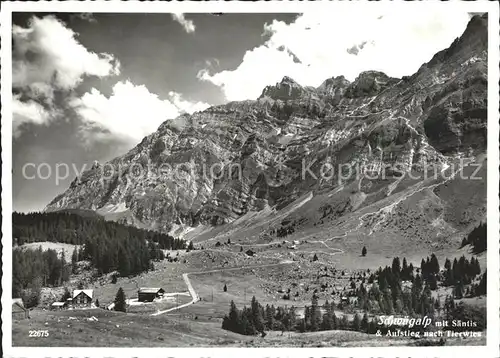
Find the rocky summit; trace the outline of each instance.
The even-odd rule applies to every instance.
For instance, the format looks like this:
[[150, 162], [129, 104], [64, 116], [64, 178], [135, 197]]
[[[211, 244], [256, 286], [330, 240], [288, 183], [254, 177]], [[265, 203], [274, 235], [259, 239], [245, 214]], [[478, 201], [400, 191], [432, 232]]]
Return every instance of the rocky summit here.
[[[258, 99], [214, 106], [204, 111], [169, 119], [126, 154], [103, 164], [96, 163], [47, 206], [46, 212], [70, 208], [93, 210], [112, 220], [180, 235], [199, 228], [223, 230], [232, 235], [261, 240], [311, 230], [344, 236], [355, 232], [386, 237], [393, 235], [405, 246], [408, 242], [433, 244], [473, 226], [486, 215], [487, 72], [487, 16], [474, 16], [462, 36], [423, 65], [414, 75], [398, 79], [376, 71], [362, 72], [352, 83], [342, 76], [326, 79], [318, 88], [302, 86], [288, 76], [275, 85], [267, 86]], [[474, 180], [459, 174], [463, 172], [483, 176], [483, 180]]]

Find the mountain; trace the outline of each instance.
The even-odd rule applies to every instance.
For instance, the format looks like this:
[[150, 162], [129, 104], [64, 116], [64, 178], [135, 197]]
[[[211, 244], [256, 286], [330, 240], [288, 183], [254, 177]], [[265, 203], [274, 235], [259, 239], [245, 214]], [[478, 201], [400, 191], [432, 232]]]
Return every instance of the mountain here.
[[[476, 224], [486, 213], [487, 63], [487, 18], [484, 14], [471, 19], [463, 35], [421, 67], [414, 75], [397, 79], [376, 71], [362, 72], [352, 83], [342, 76], [327, 79], [317, 88], [302, 86], [288, 76], [274, 86], [267, 86], [258, 99], [224, 104], [164, 122], [159, 128], [126, 154], [103, 164], [96, 163], [47, 206], [46, 211], [69, 209], [94, 210], [108, 219], [180, 235], [199, 228], [220, 227], [218, 232], [250, 239], [268, 241], [286, 234], [316, 232], [326, 235], [379, 235], [384, 238], [394, 238], [389, 245], [427, 242], [433, 245]], [[466, 157], [481, 166], [476, 175], [483, 174], [483, 180], [471, 180], [455, 174], [463, 171], [471, 175], [473, 166], [464, 166], [463, 161]], [[354, 168], [368, 169], [364, 175], [355, 176]]]

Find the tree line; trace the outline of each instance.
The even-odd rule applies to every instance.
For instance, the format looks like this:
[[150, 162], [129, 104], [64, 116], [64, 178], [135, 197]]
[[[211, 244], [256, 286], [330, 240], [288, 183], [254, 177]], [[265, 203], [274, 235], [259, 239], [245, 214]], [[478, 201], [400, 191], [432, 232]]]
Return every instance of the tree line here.
[[165, 259], [162, 249], [186, 249], [186, 242], [168, 235], [148, 230], [144, 230], [110, 221], [106, 221], [101, 217], [95, 216], [89, 217], [66, 212], [54, 212], [50, 213], [31, 213], [27, 214], [13, 213], [13, 231], [14, 245], [21, 245], [25, 243], [47, 241], [83, 245], [82, 249], [76, 252], [72, 258], [73, 263], [82, 260], [88, 260], [100, 275], [117, 270], [122, 276], [134, 275], [152, 268], [152, 261]]
[[99, 236], [100, 233], [105, 232], [107, 237], [112, 239], [120, 235], [125, 234], [133, 239], [157, 243], [159, 248], [171, 250], [185, 249], [187, 244], [184, 240], [175, 238], [167, 234], [161, 233], [154, 231], [141, 229], [131, 226], [111, 221], [107, 221], [102, 217], [97, 215], [89, 216], [83, 216], [72, 212], [58, 211], [59, 212], [39, 213], [41, 212], [27, 213], [20, 213], [14, 212], [12, 216], [13, 222], [13, 245], [21, 245], [27, 243], [47, 241], [52, 242], [58, 242], [79, 245], [85, 244], [88, 238], [94, 236]]
[[51, 249], [44, 251], [40, 246], [37, 250], [26, 249], [28, 250], [14, 249], [12, 255], [12, 265], [13, 270], [12, 275], [12, 297], [16, 298], [20, 297], [28, 308], [38, 305], [39, 301], [41, 288], [44, 286], [60, 286], [69, 280], [71, 270], [71, 266], [67, 263], [64, 250], [60, 258], [56, 251]]
[[[486, 274], [481, 277], [478, 284], [471, 283], [481, 272], [479, 261], [474, 256], [469, 260], [462, 256], [459, 260], [455, 258], [452, 264], [450, 259], [446, 259], [443, 271], [436, 256], [432, 255], [421, 261], [421, 267], [416, 269], [403, 258], [402, 264], [398, 257], [394, 258], [391, 266], [380, 268], [369, 276], [367, 283], [372, 285], [368, 290], [363, 279], [358, 288], [353, 280], [350, 287], [354, 289], [354, 294], [357, 298], [357, 307], [370, 312], [389, 314], [409, 314], [434, 315], [435, 311], [441, 311], [440, 300], [432, 297], [431, 291], [438, 289], [438, 282], [442, 282], [442, 286], [454, 286], [454, 298], [460, 299], [466, 296], [470, 297], [485, 294]], [[469, 285], [466, 292], [465, 286]], [[407, 284], [403, 284], [406, 280]]]
[[[254, 296], [251, 301], [250, 306], [239, 310], [233, 301], [231, 301], [228, 315], [223, 316], [222, 329], [245, 335], [258, 335], [265, 336], [267, 331], [294, 331], [299, 333], [332, 330], [348, 330], [374, 334], [379, 331], [384, 335], [390, 328], [377, 320], [377, 316], [369, 316], [367, 312], [356, 312], [351, 320], [344, 314], [337, 316], [335, 312], [336, 305], [327, 301], [320, 307], [317, 298], [313, 297], [311, 305], [305, 307], [303, 317], [298, 317], [295, 306], [287, 307], [268, 305], [264, 308]], [[471, 320], [477, 323], [476, 327], [465, 328], [471, 330], [483, 330], [486, 326], [486, 319], [485, 310], [462, 303], [456, 304], [450, 295], [446, 298], [443, 310], [443, 317], [449, 320], [460, 320], [464, 322]], [[407, 328], [414, 331], [423, 331], [422, 325]], [[464, 330], [464, 327], [447, 327], [456, 331]], [[417, 318], [425, 315], [414, 314], [406, 317]]]
[[306, 305], [303, 318], [298, 317], [295, 306], [287, 307], [268, 305], [264, 308], [257, 300], [254, 295], [252, 299], [250, 307], [245, 307], [241, 310], [236, 307], [235, 302], [231, 300], [229, 314], [223, 318], [222, 328], [237, 333], [247, 335], [253, 335], [260, 334], [265, 337], [265, 331], [283, 331], [310, 332], [328, 330], [353, 330], [368, 333], [374, 333], [381, 328], [374, 319], [369, 319], [367, 312], [362, 316], [357, 312], [350, 321], [345, 314], [337, 317], [334, 311], [335, 305], [327, 300], [321, 308], [318, 304], [317, 298], [313, 297], [310, 307]]

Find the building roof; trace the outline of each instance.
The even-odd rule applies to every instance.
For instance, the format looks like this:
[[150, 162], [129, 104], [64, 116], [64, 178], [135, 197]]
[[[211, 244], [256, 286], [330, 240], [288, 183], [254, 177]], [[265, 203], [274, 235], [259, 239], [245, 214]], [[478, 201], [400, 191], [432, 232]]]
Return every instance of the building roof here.
[[27, 310], [24, 306], [22, 299], [18, 298], [12, 300], [12, 311], [13, 313], [18, 312], [24, 312]]
[[56, 307], [60, 306], [64, 306], [65, 304], [65, 302], [53, 302], [51, 306], [56, 306]]
[[93, 290], [87, 289], [85, 290], [74, 290], [73, 293], [73, 298], [74, 298], [79, 295], [79, 294], [83, 292], [86, 295], [90, 298], [93, 298]]
[[157, 288], [141, 287], [143, 288], [139, 288], [139, 293], [153, 293], [155, 294], [158, 293], [160, 290], [165, 291], [161, 288]]

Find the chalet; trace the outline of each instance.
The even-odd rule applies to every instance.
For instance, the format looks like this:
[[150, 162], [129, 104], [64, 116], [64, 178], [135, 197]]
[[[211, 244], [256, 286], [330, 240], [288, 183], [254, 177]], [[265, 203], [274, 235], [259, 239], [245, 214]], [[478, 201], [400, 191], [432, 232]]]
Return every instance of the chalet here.
[[93, 291], [88, 289], [86, 290], [74, 290], [73, 292], [72, 303], [74, 307], [92, 307]]
[[165, 293], [164, 289], [160, 288], [139, 288], [138, 293], [138, 301], [141, 302], [151, 302], [155, 299], [163, 297], [164, 293]]
[[25, 308], [23, 302], [21, 298], [14, 298], [12, 302], [12, 318], [13, 320], [17, 320], [29, 318], [29, 310]]

